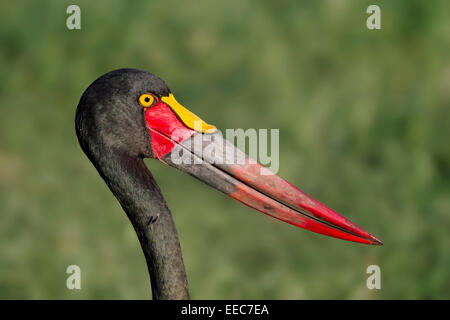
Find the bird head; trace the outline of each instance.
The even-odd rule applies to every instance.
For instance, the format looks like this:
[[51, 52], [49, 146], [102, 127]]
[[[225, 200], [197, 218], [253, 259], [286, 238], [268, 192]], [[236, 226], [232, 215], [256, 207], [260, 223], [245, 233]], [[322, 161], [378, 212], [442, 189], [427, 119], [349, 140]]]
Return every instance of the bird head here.
[[131, 157], [154, 158], [193, 176], [244, 204], [267, 215], [299, 227], [318, 233], [355, 242], [378, 245], [383, 243], [374, 236], [306, 194], [252, 159], [224, 138], [216, 127], [207, 123], [179, 103], [163, 80], [150, 73], [133, 69], [120, 69], [108, 73], [95, 80], [86, 90], [80, 100], [76, 116], [76, 130], [81, 146], [90, 159], [98, 161], [112, 153], [126, 154]]

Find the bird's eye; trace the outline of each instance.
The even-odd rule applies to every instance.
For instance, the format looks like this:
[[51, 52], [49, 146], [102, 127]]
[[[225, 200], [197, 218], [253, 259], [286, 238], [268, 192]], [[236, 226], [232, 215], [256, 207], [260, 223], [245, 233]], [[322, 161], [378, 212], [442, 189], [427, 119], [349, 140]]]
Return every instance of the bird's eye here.
[[142, 94], [139, 98], [139, 103], [144, 107], [148, 107], [152, 106], [155, 100], [154, 96], [150, 94], [146, 93], [144, 94]]

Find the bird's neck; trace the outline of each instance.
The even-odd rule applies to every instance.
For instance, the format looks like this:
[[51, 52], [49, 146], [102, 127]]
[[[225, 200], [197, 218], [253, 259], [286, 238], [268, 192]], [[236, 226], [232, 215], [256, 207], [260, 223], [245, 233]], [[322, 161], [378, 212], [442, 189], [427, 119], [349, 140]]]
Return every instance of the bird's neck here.
[[189, 299], [187, 280], [178, 236], [172, 216], [157, 184], [150, 172], [144, 164], [143, 159], [114, 152], [113, 156], [103, 158], [103, 162], [97, 168], [103, 178], [120, 203], [133, 225], [138, 237], [147, 262], [152, 288], [153, 299]]

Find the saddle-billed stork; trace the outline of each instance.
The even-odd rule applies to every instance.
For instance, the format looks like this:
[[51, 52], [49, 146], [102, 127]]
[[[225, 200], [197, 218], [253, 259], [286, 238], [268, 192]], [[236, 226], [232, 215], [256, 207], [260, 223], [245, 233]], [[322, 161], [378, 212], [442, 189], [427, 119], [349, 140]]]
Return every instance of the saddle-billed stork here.
[[144, 162], [143, 158], [154, 158], [191, 175], [246, 205], [274, 218], [325, 235], [361, 243], [378, 245], [383, 244], [380, 240], [298, 189], [253, 160], [222, 137], [216, 127], [209, 125], [178, 103], [163, 80], [150, 73], [134, 69], [119, 69], [101, 76], [86, 89], [79, 102], [76, 113], [76, 133], [82, 149], [96, 168], [126, 213], [136, 232], [146, 259], [151, 281], [153, 299], [189, 299], [187, 279], [177, 233], [171, 214], [158, 186]]

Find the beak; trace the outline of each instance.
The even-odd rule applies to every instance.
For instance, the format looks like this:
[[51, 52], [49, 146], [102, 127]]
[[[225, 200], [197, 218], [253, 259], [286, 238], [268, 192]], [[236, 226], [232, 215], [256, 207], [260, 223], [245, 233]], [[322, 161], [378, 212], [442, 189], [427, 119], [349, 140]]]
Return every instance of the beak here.
[[203, 122], [199, 118], [183, 107], [170, 95], [164, 103], [164, 96], [159, 103], [152, 107], [147, 109], [145, 113], [147, 127], [150, 131], [152, 147], [155, 158], [167, 164], [191, 175], [244, 204], [265, 214], [280, 220], [317, 233], [354, 242], [376, 245], [382, 245], [381, 241], [374, 236], [306, 194], [268, 169], [259, 164], [222, 137], [221, 133], [214, 127]]

